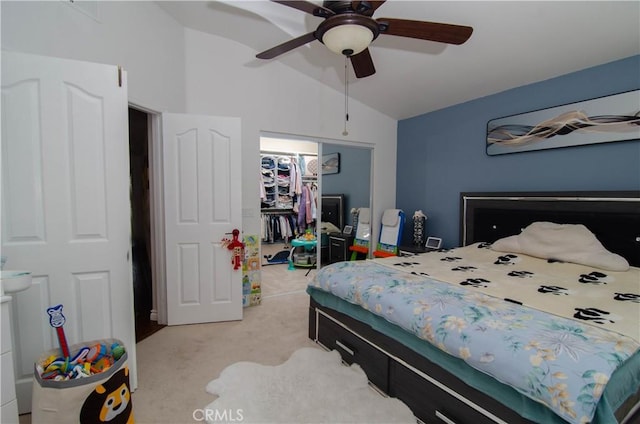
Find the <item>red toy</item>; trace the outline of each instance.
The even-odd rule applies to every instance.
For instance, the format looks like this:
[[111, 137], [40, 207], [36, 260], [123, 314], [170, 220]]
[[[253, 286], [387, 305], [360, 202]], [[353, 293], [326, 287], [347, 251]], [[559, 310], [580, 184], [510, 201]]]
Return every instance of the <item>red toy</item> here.
[[223, 246], [226, 246], [232, 253], [232, 259], [233, 269], [236, 270], [240, 268], [242, 264], [242, 259], [244, 255], [244, 250], [245, 244], [239, 241], [238, 238], [240, 233], [238, 229], [234, 229], [232, 232], [232, 240], [223, 239]]

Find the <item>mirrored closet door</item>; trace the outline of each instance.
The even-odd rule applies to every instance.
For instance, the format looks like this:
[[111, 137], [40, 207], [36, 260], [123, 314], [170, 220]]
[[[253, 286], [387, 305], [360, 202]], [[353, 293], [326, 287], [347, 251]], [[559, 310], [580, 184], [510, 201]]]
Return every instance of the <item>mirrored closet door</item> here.
[[[281, 264], [290, 267], [314, 268], [338, 261], [365, 258], [367, 254], [354, 255], [351, 248], [356, 237], [358, 210], [371, 208], [371, 174], [372, 148], [308, 139], [271, 136], [261, 137], [260, 164], [262, 183], [261, 190], [262, 248], [265, 264]], [[294, 249], [292, 242], [301, 243], [295, 238], [304, 238], [306, 234], [310, 240], [316, 239], [314, 250], [304, 246]]]

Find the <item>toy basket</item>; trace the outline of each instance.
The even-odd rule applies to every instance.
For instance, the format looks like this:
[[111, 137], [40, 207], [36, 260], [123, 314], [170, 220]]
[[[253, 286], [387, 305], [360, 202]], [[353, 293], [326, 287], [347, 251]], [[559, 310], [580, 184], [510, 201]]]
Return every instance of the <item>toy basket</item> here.
[[[134, 422], [132, 400], [129, 379], [128, 356], [126, 351], [106, 369], [88, 376], [63, 380], [48, 379], [42, 371], [42, 364], [47, 362], [50, 358], [60, 356], [60, 349], [53, 349], [43, 353], [35, 364], [33, 388], [31, 422], [35, 424], [42, 423], [110, 423], [114, 424]], [[98, 360], [100, 355], [112, 355], [111, 347], [115, 345], [123, 346], [119, 340], [113, 339], [103, 339], [74, 345], [70, 347], [71, 357], [75, 356], [84, 348], [98, 349], [98, 352], [92, 351], [91, 356]]]

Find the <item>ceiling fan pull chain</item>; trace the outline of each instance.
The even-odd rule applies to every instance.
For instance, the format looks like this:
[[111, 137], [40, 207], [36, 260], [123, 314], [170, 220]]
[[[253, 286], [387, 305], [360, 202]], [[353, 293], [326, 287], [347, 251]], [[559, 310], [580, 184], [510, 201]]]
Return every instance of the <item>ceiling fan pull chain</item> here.
[[345, 118], [344, 129], [342, 135], [347, 137], [348, 133], [347, 128], [347, 123], [349, 119], [348, 108], [348, 65], [349, 57], [345, 55]]

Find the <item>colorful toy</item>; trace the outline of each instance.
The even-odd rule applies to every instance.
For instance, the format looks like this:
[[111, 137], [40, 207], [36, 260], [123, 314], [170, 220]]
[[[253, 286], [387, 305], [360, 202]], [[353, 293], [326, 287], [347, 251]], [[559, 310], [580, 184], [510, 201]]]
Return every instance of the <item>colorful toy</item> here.
[[63, 357], [50, 356], [46, 358], [37, 365], [37, 369], [40, 375], [43, 379], [49, 379], [59, 381], [86, 377], [103, 372], [108, 369], [125, 354], [125, 349], [120, 343], [112, 343], [110, 347], [100, 342], [90, 346], [83, 346], [71, 357], [63, 326], [66, 320], [62, 312], [63, 305], [61, 304], [56, 306], [48, 308], [47, 312], [50, 318], [50, 325], [56, 329], [59, 343]]
[[43, 361], [41, 365], [44, 368], [46, 368], [56, 360], [56, 357], [52, 355], [53, 356], [50, 356]]
[[68, 359], [70, 355], [68, 345], [64, 331], [63, 326], [66, 320], [62, 312], [63, 305], [61, 304], [56, 306], [48, 308], [47, 311], [50, 317], [50, 325], [56, 329], [57, 334], [59, 343], [64, 357]]
[[312, 241], [316, 239], [316, 238], [311, 229], [307, 229], [304, 234], [299, 237], [299, 238], [304, 240], [307, 241]]
[[125, 352], [125, 347], [118, 343], [112, 343], [109, 349], [106, 344], [98, 343], [94, 345], [81, 347], [77, 353], [71, 357], [62, 358], [62, 357], [49, 356], [37, 365], [38, 372], [43, 379], [51, 379], [56, 381], [74, 379], [86, 377], [103, 372], [110, 368], [113, 364], [123, 356]]
[[107, 354], [107, 350], [106, 345], [98, 343], [90, 347], [89, 352], [87, 356], [87, 361], [91, 362], [91, 363], [95, 362], [106, 355]]
[[244, 249], [245, 245], [241, 242], [238, 239], [240, 233], [238, 229], [234, 229], [232, 232], [232, 240], [224, 238], [222, 241], [222, 245], [232, 252], [232, 259], [233, 269], [236, 270], [240, 268], [242, 264], [242, 259], [244, 255]]
[[123, 346], [117, 343], [113, 343], [111, 346], [111, 351], [113, 356], [116, 361], [120, 359], [125, 352], [125, 350]]
[[104, 371], [110, 368], [113, 364], [113, 358], [108, 356], [99, 359], [91, 368], [92, 372], [97, 373], [103, 372]]
[[70, 363], [82, 363], [86, 361], [86, 358], [90, 351], [91, 350], [87, 347], [82, 347], [78, 352], [70, 361]]

